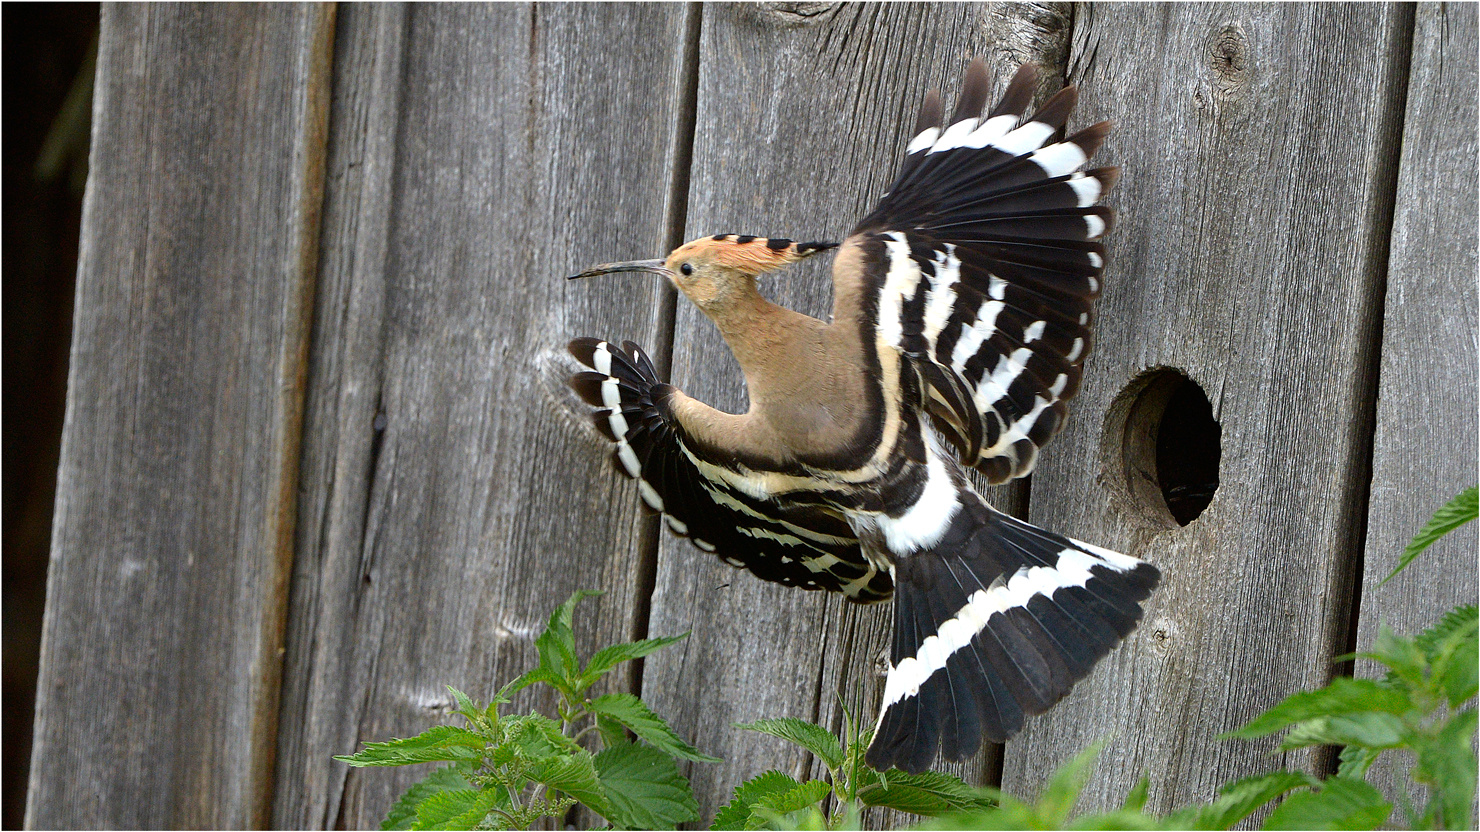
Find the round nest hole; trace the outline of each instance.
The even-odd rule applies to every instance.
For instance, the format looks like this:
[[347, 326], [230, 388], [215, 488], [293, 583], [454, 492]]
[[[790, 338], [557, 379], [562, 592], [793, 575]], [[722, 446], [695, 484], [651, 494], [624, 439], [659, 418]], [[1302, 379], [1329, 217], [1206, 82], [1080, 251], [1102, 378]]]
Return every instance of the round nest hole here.
[[1184, 373], [1173, 368], [1157, 368], [1137, 376], [1115, 399], [1107, 416], [1103, 450], [1107, 464], [1105, 470], [1122, 472], [1123, 476], [1115, 485], [1123, 487], [1131, 504], [1150, 520], [1166, 526], [1189, 524], [1208, 507], [1218, 486], [1221, 455], [1221, 427], [1213, 416], [1211, 404], [1201, 387]]

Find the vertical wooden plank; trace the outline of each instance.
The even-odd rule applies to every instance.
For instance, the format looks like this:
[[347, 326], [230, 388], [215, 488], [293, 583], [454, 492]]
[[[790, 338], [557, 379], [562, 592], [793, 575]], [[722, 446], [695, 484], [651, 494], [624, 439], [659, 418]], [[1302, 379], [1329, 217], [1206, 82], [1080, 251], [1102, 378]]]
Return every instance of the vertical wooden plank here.
[[328, 759], [368, 741], [413, 734], [446, 717], [449, 683], [483, 699], [534, 662], [533, 642], [551, 609], [579, 588], [608, 591], [578, 610], [577, 634], [583, 648], [635, 635], [651, 570], [652, 520], [642, 520], [629, 482], [611, 475], [608, 444], [593, 430], [588, 408], [563, 386], [573, 367], [563, 345], [577, 334], [637, 340], [666, 353], [665, 288], [656, 281], [567, 282], [563, 277], [599, 259], [648, 256], [666, 243], [676, 206], [669, 205], [684, 87], [683, 46], [692, 9], [685, 6], [497, 5], [346, 9], [342, 36], [347, 45], [337, 71], [323, 298], [319, 307], [304, 485], [307, 512], [295, 585], [276, 823], [285, 826], [373, 827], [420, 770], [354, 772]]
[[[319, 283], [304, 428], [300, 507], [284, 666], [282, 715], [273, 826], [282, 829], [324, 829], [335, 823], [346, 770], [330, 756], [355, 741], [357, 707], [327, 708], [329, 702], [355, 703], [364, 694], [351, 670], [354, 613], [361, 593], [361, 564], [368, 496], [383, 423], [377, 429], [385, 322], [386, 269], [405, 47], [406, 9], [402, 4], [347, 5], [338, 12]], [[324, 701], [325, 707], [309, 708], [309, 701]]]
[[[1477, 330], [1477, 151], [1477, 12], [1472, 4], [1426, 3], [1417, 7], [1383, 321], [1381, 366], [1357, 640], [1358, 649], [1368, 649], [1383, 623], [1404, 634], [1419, 633], [1457, 605], [1477, 602], [1477, 528], [1473, 523], [1439, 541], [1398, 577], [1378, 587], [1396, 566], [1404, 547], [1437, 507], [1477, 480]], [[1379, 775], [1395, 797], [1399, 773], [1384, 769]], [[1363, 660], [1356, 669], [1361, 675], [1380, 675], [1384, 668]]]
[[[1097, 342], [1069, 428], [1046, 451], [1033, 480], [1032, 520], [1041, 526], [1148, 559], [1165, 575], [1138, 630], [1060, 705], [1031, 724], [1006, 750], [1003, 786], [1013, 793], [1034, 794], [1052, 768], [1097, 739], [1109, 740], [1081, 807], [1117, 805], [1141, 774], [1149, 774], [1152, 810], [1210, 798], [1224, 781], [1281, 766], [1318, 767], [1313, 754], [1270, 755], [1274, 743], [1215, 740], [1290, 693], [1325, 683], [1345, 643], [1365, 481], [1377, 328], [1411, 19], [1410, 8], [1379, 5], [1175, 5], [1079, 6], [1070, 65], [1082, 88], [1086, 120], [1113, 118], [1120, 125], [1101, 152], [1104, 163], [1123, 165], [1124, 177], [1109, 201], [1120, 210], [1099, 312]], [[1130, 494], [1120, 435], [1104, 437], [1113, 400], [1138, 374], [1157, 365], [1181, 368], [1206, 391], [1222, 429], [1221, 484], [1208, 510], [1186, 527]]]
[[[979, 53], [990, 58], [1002, 86], [1020, 61], [1034, 59], [1056, 68], [1066, 47], [1066, 13], [1053, 6], [780, 4], [773, 6], [713, 5], [705, 7], [686, 239], [720, 232], [840, 241], [881, 195], [895, 173], [926, 89], [943, 87], [952, 101], [968, 60]], [[652, 633], [693, 632], [683, 648], [649, 657], [643, 681], [643, 697], [702, 749], [724, 758], [723, 764], [688, 767], [706, 820], [728, 800], [735, 785], [768, 769], [803, 771], [810, 761], [781, 741], [732, 728], [732, 723], [789, 715], [841, 727], [837, 696], [871, 723], [882, 687], [874, 674], [874, 658], [887, 642], [889, 606], [859, 607], [822, 595], [762, 582], [666, 533], [659, 549], [659, 571], [652, 603]], [[743, 378], [713, 324], [682, 298], [676, 315], [672, 379], [684, 391], [731, 413], [746, 410]], [[826, 320], [831, 306], [830, 258], [817, 258], [762, 280], [762, 291], [781, 304]], [[979, 780], [994, 757], [990, 751], [958, 771]], [[1011, 508], [1010, 489], [996, 495], [1000, 505]]]
[[268, 823], [283, 622], [292, 549], [301, 413], [320, 207], [333, 11], [324, 6], [110, 6], [103, 11], [89, 183], [85, 200], [68, 402], [57, 495], [27, 826], [46, 828], [232, 828]]

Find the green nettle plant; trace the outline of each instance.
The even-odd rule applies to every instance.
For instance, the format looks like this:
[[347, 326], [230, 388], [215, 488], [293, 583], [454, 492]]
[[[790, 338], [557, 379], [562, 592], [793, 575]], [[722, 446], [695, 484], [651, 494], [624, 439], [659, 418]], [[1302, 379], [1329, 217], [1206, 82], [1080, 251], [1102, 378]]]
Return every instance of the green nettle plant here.
[[871, 729], [861, 727], [844, 708], [843, 741], [824, 728], [802, 720], [790, 718], [764, 720], [735, 726], [777, 737], [807, 750], [827, 770], [826, 780], [799, 781], [777, 770], [768, 771], [738, 786], [730, 802], [717, 815], [710, 829], [858, 829], [864, 806], [884, 807], [930, 817], [990, 806], [987, 796], [950, 774], [929, 771], [914, 776], [894, 769], [882, 774], [862, 761], [872, 735]]
[[[1365, 777], [1382, 755], [1409, 762], [1408, 779], [1423, 788], [1423, 806], [1410, 805], [1406, 789], [1397, 797], [1409, 828], [1474, 829], [1476, 784], [1477, 607], [1468, 604], [1452, 611], [1425, 632], [1407, 639], [1382, 626], [1370, 650], [1346, 658], [1370, 658], [1389, 669], [1382, 679], [1337, 678], [1324, 688], [1294, 694], [1238, 730], [1218, 739], [1255, 739], [1284, 731], [1280, 751], [1309, 746], [1341, 746], [1338, 771], [1328, 778], [1291, 770], [1241, 779], [1225, 786], [1216, 800], [1159, 817], [1145, 812], [1149, 781], [1143, 777], [1118, 810], [1076, 816], [1073, 811], [1101, 746], [1090, 747], [1052, 775], [1038, 799], [1031, 804], [994, 789], [973, 787], [946, 773], [877, 772], [862, 761], [871, 733], [844, 710], [843, 738], [802, 719], [773, 719], [735, 726], [784, 739], [810, 752], [826, 772], [825, 779], [800, 781], [774, 769], [740, 784], [710, 829], [858, 829], [865, 807], [885, 807], [936, 819], [923, 829], [1226, 829], [1281, 798], [1262, 826], [1266, 829], [1374, 829], [1394, 822], [1395, 808]], [[697, 803], [676, 759], [715, 762], [682, 740], [634, 695], [621, 693], [589, 698], [590, 687], [613, 667], [684, 638], [649, 639], [605, 648], [579, 667], [570, 626], [575, 604], [592, 592], [579, 592], [557, 610], [536, 643], [540, 665], [502, 689], [485, 708], [453, 689], [467, 727], [439, 726], [413, 738], [368, 744], [358, 755], [335, 758], [357, 766], [450, 762], [410, 789], [393, 807], [382, 829], [524, 828], [540, 817], [562, 817], [577, 801], [619, 828], [669, 829], [698, 819]], [[1390, 581], [1435, 540], [1477, 517], [1477, 489], [1470, 487], [1440, 509], [1406, 549]], [[546, 684], [559, 693], [558, 717], [499, 714], [511, 693], [533, 684]], [[594, 755], [581, 741], [602, 746]]]
[[[479, 706], [458, 690], [449, 687], [467, 727], [438, 725], [415, 737], [368, 744], [358, 754], [334, 758], [354, 766], [397, 766], [431, 762], [449, 763], [409, 789], [390, 811], [381, 829], [523, 829], [542, 817], [561, 818], [578, 802], [608, 821], [616, 829], [672, 829], [678, 823], [698, 820], [698, 808], [687, 779], [679, 772], [675, 757], [700, 762], [718, 762], [684, 741], [636, 696], [616, 692], [593, 698], [588, 695], [594, 684], [620, 663], [643, 657], [688, 635], [617, 644], [599, 651], [582, 667], [576, 657], [571, 623], [575, 605], [598, 592], [579, 591], [554, 612], [536, 643], [540, 664], [504, 687], [487, 706]], [[513, 693], [535, 684], [545, 684], [559, 693], [558, 720], [538, 714], [504, 715], [499, 711]], [[601, 746], [596, 754], [585, 748], [582, 740]]]

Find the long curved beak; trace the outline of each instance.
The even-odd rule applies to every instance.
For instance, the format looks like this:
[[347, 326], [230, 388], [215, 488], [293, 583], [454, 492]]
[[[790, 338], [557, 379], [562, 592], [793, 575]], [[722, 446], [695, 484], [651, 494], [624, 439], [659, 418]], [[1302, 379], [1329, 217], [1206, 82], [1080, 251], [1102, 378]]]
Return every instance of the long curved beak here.
[[665, 277], [672, 277], [671, 273], [664, 266], [664, 260], [648, 260], [621, 262], [597, 265], [580, 273], [568, 276], [568, 280], [592, 277], [614, 273], [625, 272], [646, 272]]

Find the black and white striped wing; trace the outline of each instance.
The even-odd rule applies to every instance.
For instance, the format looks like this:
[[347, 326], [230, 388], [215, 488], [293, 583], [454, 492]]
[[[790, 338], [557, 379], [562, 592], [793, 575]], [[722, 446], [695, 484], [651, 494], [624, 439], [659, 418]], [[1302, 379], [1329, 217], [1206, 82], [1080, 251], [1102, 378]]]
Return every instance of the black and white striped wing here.
[[964, 462], [981, 470], [994, 483], [1028, 474], [1039, 450], [1062, 426], [1066, 400], [1078, 392], [1082, 363], [1090, 347], [1094, 298], [1098, 298], [1105, 252], [1098, 240], [1114, 220], [1112, 210], [1095, 204], [1117, 177], [1116, 168], [1081, 170], [1109, 131], [1108, 122], [1096, 125], [1058, 142], [1049, 141], [1065, 124], [1078, 95], [1072, 86], [1056, 94], [1032, 119], [1023, 119], [1036, 80], [1032, 69], [1019, 70], [996, 109], [982, 116], [988, 85], [984, 64], [977, 60], [968, 70], [960, 103], [949, 125], [942, 129], [939, 99], [933, 92], [927, 99], [897, 181], [848, 241], [863, 247], [869, 288], [876, 292], [879, 339], [904, 354], [922, 382], [922, 406], [957, 447]]
[[703, 458], [685, 438], [682, 427], [672, 416], [666, 402], [675, 389], [660, 381], [649, 358], [637, 345], [627, 341], [620, 348], [599, 339], [583, 338], [570, 342], [570, 353], [594, 372], [577, 373], [570, 381], [571, 388], [598, 409], [594, 415], [596, 428], [617, 446], [612, 456], [618, 470], [637, 480], [642, 502], [647, 509], [662, 513], [670, 531], [689, 538], [699, 549], [715, 554], [731, 566], [746, 568], [759, 578], [801, 588], [839, 592], [860, 603], [888, 600], [894, 591], [890, 574], [875, 567], [863, 554], [849, 524], [841, 517], [816, 506], [780, 504], [752, 497], [705, 473], [726, 466], [726, 461]]

